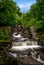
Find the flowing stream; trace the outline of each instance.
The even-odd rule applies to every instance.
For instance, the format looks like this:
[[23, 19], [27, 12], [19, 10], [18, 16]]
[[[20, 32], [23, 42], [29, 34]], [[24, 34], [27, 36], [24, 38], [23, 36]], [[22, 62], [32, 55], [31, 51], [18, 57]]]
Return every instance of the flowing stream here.
[[[19, 52], [20, 50], [20, 52], [29, 50], [30, 48], [32, 51], [32, 52], [29, 53], [31, 53], [31, 57], [39, 62], [44, 63], [44, 61], [41, 60], [40, 55], [40, 53], [39, 55], [37, 51], [35, 51], [34, 50], [34, 49], [38, 49], [42, 47], [38, 45], [37, 42], [38, 41], [31, 41], [27, 39], [29, 38], [24, 38], [24, 37], [20, 35], [22, 34], [18, 34], [18, 36], [15, 32], [13, 35], [13, 40], [16, 40], [14, 41], [13, 41], [11, 50], [14, 51]], [[12, 53], [10, 52], [11, 55], [15, 57], [18, 57], [18, 54], [16, 53]], [[33, 51], [34, 51], [34, 54], [33, 52]], [[37, 54], [37, 58], [36, 56]]]

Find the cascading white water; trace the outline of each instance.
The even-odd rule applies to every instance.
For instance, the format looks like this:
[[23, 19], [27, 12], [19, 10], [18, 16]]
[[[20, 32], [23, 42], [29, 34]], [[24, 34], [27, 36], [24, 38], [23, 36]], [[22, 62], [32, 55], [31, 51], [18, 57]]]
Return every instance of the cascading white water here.
[[[23, 52], [21, 51], [24, 50], [30, 49], [35, 52], [33, 53], [32, 51], [31, 53], [32, 55], [31, 56], [32, 58], [37, 60], [38, 61], [42, 63], [44, 63], [44, 61], [41, 60], [40, 55], [39, 53], [38, 58], [36, 57], [37, 53], [38, 52], [33, 50], [35, 49], [34, 48], [36, 49], [41, 47], [37, 44], [37, 41], [32, 41], [28, 40], [28, 39], [22, 37], [21, 34], [17, 35], [16, 34], [15, 32], [13, 35], [13, 37], [14, 37], [20, 42], [14, 42], [13, 41], [11, 50], [14, 50], [15, 52], [15, 50]], [[11, 53], [11, 55], [14, 55], [12, 56], [17, 57], [17, 54], [15, 53]], [[25, 39], [27, 40], [25, 41], [24, 42]]]
[[14, 57], [17, 57], [17, 53], [10, 53], [12, 52], [8, 53]]

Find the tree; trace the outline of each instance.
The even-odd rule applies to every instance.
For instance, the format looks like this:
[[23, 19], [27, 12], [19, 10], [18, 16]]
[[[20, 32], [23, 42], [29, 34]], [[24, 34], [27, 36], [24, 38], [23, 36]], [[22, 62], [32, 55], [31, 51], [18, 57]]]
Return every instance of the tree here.
[[[28, 28], [32, 26], [35, 27], [35, 30], [38, 35], [39, 39], [40, 38], [40, 42], [42, 40], [43, 42], [44, 38], [44, 0], [36, 0], [36, 3], [32, 5], [29, 11], [25, 14], [23, 14], [23, 18], [22, 16], [23, 20], [22, 24], [27, 27], [28, 27]], [[39, 36], [40, 36], [41, 37], [39, 37]]]
[[16, 18], [18, 14], [19, 17], [21, 15], [20, 10], [16, 3], [11, 0], [2, 0], [0, 3], [0, 17], [1, 15], [0, 20], [0, 26], [14, 26], [18, 23], [16, 22], [17, 20]]

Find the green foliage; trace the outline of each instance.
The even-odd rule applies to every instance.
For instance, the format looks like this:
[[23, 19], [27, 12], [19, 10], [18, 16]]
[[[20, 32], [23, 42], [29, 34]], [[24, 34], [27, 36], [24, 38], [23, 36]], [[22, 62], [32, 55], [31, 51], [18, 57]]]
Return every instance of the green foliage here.
[[35, 18], [31, 18], [30, 22], [30, 26], [34, 26], [36, 23], [37, 19]]
[[37, 29], [42, 28], [43, 28], [43, 23], [44, 23], [41, 19], [40, 21], [37, 21], [35, 25]]
[[16, 20], [17, 22], [16, 18], [18, 14], [19, 17], [21, 15], [19, 7], [16, 5], [16, 3], [11, 0], [2, 0], [0, 3], [0, 17], [1, 15], [0, 20], [0, 26], [14, 26], [17, 24]]
[[35, 28], [36, 33], [39, 33], [38, 36], [40, 39], [41, 40], [43, 41], [44, 39], [44, 0], [36, 0], [36, 3], [32, 5], [29, 11], [25, 14], [23, 14], [23, 18], [22, 16], [23, 20], [22, 24], [27, 27], [30, 28], [28, 27], [34, 26]]
[[9, 42], [10, 38], [10, 29], [12, 28], [8, 27], [2, 27], [4, 28], [0, 27], [0, 43], [1, 41], [4, 42], [4, 40], [8, 40]]
[[[30, 22], [30, 26], [35, 26], [36, 30], [43, 28], [44, 28], [44, 3], [43, 2], [44, 0], [37, 0], [37, 2], [31, 6], [31, 7], [27, 14], [28, 14], [28, 17], [26, 17], [30, 19], [26, 20]], [[39, 32], [39, 31], [38, 30], [38, 32]]]
[[22, 20], [21, 18], [22, 22], [21, 20], [22, 25], [26, 27], [27, 28], [31, 27], [30, 26], [30, 22], [28, 21], [30, 21], [30, 17], [29, 13], [24, 13], [26, 14], [22, 14]]
[[[26, 27], [27, 28], [31, 28], [29, 27], [34, 26], [36, 30], [37, 33], [40, 33], [41, 37], [44, 36], [44, 0], [36, 0], [36, 3], [31, 6], [30, 10], [26, 13], [25, 14], [20, 12], [20, 10], [16, 3], [12, 0], [2, 0], [0, 3], [0, 26], [9, 26], [22, 25]], [[3, 34], [3, 33], [0, 33], [0, 38], [1, 40], [4, 35]], [[9, 38], [6, 36], [4, 37], [6, 40], [6, 37]], [[6, 35], [7, 35], [8, 34], [6, 34]], [[1, 35], [2, 35], [2, 36], [1, 37]], [[5, 33], [4, 33], [4, 34], [5, 34]]]

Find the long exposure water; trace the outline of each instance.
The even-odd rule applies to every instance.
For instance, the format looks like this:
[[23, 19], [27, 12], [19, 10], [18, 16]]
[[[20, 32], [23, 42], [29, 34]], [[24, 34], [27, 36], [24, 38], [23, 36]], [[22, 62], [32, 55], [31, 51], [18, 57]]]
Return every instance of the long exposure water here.
[[[29, 49], [33, 50], [36, 49], [40, 49], [42, 47], [38, 45], [37, 41], [31, 41], [27, 39], [29, 38], [25, 38], [20, 35], [22, 34], [16, 35], [16, 33], [13, 34], [13, 39], [17, 41], [13, 41], [11, 50], [14, 51], [19, 52], [20, 50], [20, 52], [29, 50]], [[42, 63], [44, 63], [44, 61], [41, 60], [40, 55], [39, 53], [38, 58], [36, 58], [35, 52], [33, 53], [34, 52], [30, 53], [33, 54], [31, 56], [32, 58], [37, 60], [38, 61]], [[12, 56], [17, 57], [17, 53], [10, 53]], [[36, 54], [37, 54], [37, 53], [36, 52]]]

